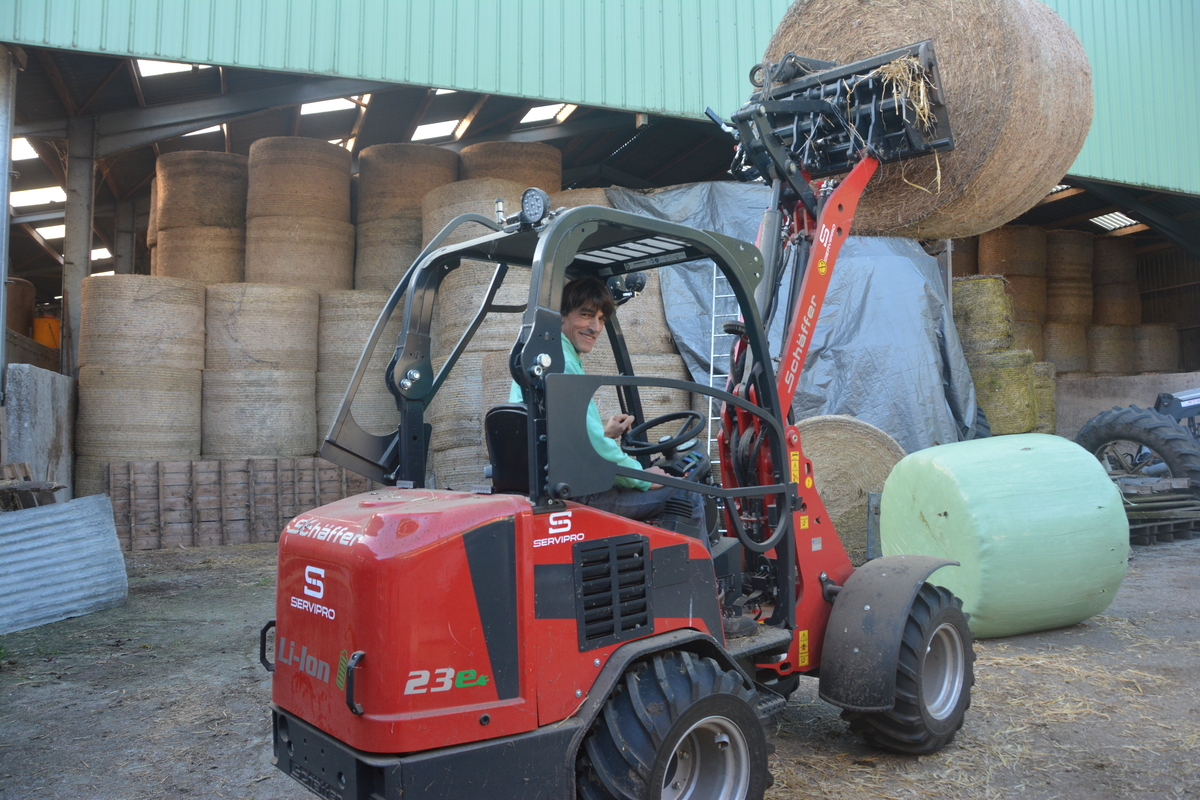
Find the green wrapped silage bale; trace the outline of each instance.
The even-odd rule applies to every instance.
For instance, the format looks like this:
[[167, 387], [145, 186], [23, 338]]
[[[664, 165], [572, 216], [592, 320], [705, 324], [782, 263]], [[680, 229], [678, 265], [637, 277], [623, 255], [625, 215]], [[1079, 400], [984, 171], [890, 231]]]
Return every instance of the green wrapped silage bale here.
[[924, 554], [958, 561], [962, 566], [940, 568], [929, 581], [949, 589], [962, 599], [974, 634], [981, 638], [1006, 636], [1072, 625], [1101, 612], [1111, 603], [1126, 573], [1129, 533], [1120, 493], [1093, 455], [1063, 437], [1032, 433], [967, 441], [928, 448], [906, 456], [892, 469], [883, 490], [879, 515], [883, 555]]

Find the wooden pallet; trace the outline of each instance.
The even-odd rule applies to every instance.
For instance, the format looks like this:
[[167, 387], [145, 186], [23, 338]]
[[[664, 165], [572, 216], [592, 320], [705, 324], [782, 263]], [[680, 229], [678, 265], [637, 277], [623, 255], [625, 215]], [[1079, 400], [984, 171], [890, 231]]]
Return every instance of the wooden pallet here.
[[1190, 493], [1173, 487], [1169, 490], [1145, 493], [1139, 491], [1126, 493], [1122, 485], [1124, 506], [1129, 523], [1131, 544], [1144, 545], [1190, 539], [1200, 537], [1200, 500]]
[[36, 507], [56, 502], [55, 492], [65, 488], [65, 485], [49, 481], [39, 481], [33, 476], [30, 464], [23, 462], [0, 465], [0, 511], [18, 510]]

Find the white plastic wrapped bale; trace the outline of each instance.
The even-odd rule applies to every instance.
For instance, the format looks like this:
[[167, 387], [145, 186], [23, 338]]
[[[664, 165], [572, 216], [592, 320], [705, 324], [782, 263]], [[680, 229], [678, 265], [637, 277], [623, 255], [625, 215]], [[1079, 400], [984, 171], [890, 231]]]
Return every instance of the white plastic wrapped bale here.
[[981, 638], [1006, 636], [1072, 625], [1101, 612], [1110, 604], [1126, 573], [1129, 540], [1128, 525], [1119, 492], [1097, 460], [1087, 451], [1062, 437], [1032, 433], [967, 441], [929, 448], [908, 455], [893, 468], [882, 491], [880, 522], [883, 555], [920, 554], [944, 557], [962, 565], [939, 569], [929, 582], [946, 587], [962, 598], [974, 635]]

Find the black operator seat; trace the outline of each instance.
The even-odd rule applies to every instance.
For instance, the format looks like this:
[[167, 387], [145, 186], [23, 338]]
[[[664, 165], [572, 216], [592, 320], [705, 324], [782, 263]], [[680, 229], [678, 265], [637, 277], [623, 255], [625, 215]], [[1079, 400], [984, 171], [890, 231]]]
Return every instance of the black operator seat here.
[[489, 454], [491, 482], [496, 492], [529, 495], [528, 477], [529, 473], [528, 446], [528, 410], [525, 404], [503, 404], [494, 407], [487, 412], [484, 423], [485, 438]]

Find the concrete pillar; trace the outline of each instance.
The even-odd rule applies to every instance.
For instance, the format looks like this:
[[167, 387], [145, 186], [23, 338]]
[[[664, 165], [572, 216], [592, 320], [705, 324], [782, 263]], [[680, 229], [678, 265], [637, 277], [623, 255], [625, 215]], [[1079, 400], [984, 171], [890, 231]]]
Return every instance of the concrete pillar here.
[[[15, 113], [16, 78], [17, 70], [10, 52], [0, 45], [0, 143], [4, 143], [0, 150], [0, 206], [3, 216], [0, 226], [0, 332], [6, 330], [7, 290], [10, 227], [9, 212], [10, 207], [9, 198], [12, 170], [10, 145]], [[4, 404], [6, 355], [3, 340], [0, 336], [0, 404]]]
[[62, 296], [63, 300], [62, 351], [63, 373], [73, 377], [78, 377], [78, 336], [81, 314], [81, 288], [83, 279], [90, 274], [94, 196], [95, 154], [95, 121], [93, 117], [79, 117], [68, 120], [68, 159], [65, 191], [67, 196], [66, 205]]
[[135, 229], [135, 203], [131, 198], [115, 204], [114, 269], [116, 274], [132, 274], [134, 270], [134, 261], [136, 248]]

